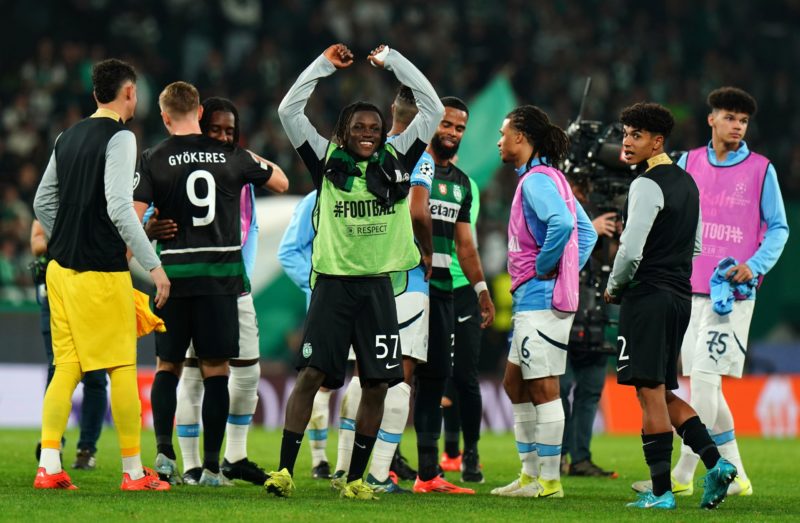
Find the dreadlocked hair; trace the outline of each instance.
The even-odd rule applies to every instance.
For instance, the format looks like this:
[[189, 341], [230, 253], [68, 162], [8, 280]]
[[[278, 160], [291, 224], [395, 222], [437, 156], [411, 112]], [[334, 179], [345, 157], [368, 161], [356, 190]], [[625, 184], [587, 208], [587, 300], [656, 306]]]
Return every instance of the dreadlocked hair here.
[[240, 137], [240, 121], [238, 112], [233, 102], [228, 99], [220, 97], [210, 97], [202, 102], [203, 112], [202, 116], [199, 122], [202, 134], [207, 134], [210, 126], [212, 116], [214, 112], [228, 112], [233, 114], [235, 123], [234, 128], [233, 143], [238, 145]]
[[335, 143], [342, 147], [346, 147], [349, 130], [350, 121], [355, 113], [361, 111], [375, 112], [379, 116], [381, 123], [381, 131], [379, 149], [385, 144], [387, 134], [389, 130], [387, 126], [387, 122], [382, 112], [376, 105], [363, 101], [358, 101], [348, 105], [343, 108], [335, 125], [332, 138]]
[[523, 105], [511, 111], [507, 116], [510, 126], [524, 135], [533, 148], [533, 156], [538, 153], [540, 157], [545, 157], [548, 163], [555, 165], [559, 164], [569, 153], [569, 138], [561, 128], [551, 123], [546, 113], [538, 107], [531, 105]]

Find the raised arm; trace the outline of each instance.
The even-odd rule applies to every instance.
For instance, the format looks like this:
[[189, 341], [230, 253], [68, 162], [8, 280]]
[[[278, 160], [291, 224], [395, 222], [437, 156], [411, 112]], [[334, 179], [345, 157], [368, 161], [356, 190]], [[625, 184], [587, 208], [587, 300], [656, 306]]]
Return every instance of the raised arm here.
[[328, 77], [338, 68], [348, 67], [352, 62], [352, 54], [343, 44], [337, 44], [328, 48], [323, 54], [318, 57], [303, 71], [284, 97], [278, 109], [278, 113], [282, 124], [294, 148], [298, 149], [307, 143], [315, 154], [317, 159], [323, 159], [326, 151], [328, 140], [320, 135], [304, 113], [304, 109], [320, 78]]
[[[413, 93], [419, 111], [405, 131], [396, 137], [392, 143], [395, 149], [402, 154], [407, 154], [418, 139], [428, 145], [444, 113], [444, 107], [432, 85], [422, 73], [407, 59], [397, 51], [382, 44], [367, 57], [371, 63], [377, 67], [381, 67], [394, 73], [399, 82], [409, 87]], [[416, 158], [409, 158], [414, 164], [418, 160], [419, 154]]]

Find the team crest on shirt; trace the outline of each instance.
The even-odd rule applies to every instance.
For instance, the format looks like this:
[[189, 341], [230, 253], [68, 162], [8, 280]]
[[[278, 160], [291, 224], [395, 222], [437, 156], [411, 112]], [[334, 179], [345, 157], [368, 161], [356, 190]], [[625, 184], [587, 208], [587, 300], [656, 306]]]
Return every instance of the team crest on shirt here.
[[462, 191], [460, 186], [454, 186], [453, 191], [453, 195], [456, 200], [460, 203], [462, 198]]
[[312, 352], [312, 347], [311, 343], [307, 342], [303, 345], [302, 349], [302, 353], [303, 357], [307, 359], [311, 356]]
[[438, 186], [438, 187], [440, 194], [444, 196], [447, 195], [447, 184], [443, 183], [439, 183]]

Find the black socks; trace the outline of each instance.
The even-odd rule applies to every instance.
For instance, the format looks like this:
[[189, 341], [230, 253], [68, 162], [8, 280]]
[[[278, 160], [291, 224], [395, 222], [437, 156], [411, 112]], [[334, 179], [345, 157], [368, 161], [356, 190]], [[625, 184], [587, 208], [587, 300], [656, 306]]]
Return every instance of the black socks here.
[[292, 476], [294, 467], [304, 434], [302, 433], [295, 433], [284, 429], [281, 445], [279, 470], [286, 468]]
[[699, 456], [707, 469], [713, 468], [721, 456], [716, 445], [711, 438], [705, 426], [700, 420], [699, 416], [694, 416], [683, 423], [677, 430], [678, 435], [682, 438], [685, 444], [691, 448], [693, 452]]
[[173, 427], [177, 402], [177, 387], [179, 379], [175, 374], [167, 371], [159, 371], [155, 375], [151, 389], [151, 400], [154, 430], [156, 435], [157, 451], [172, 460], [177, 459], [172, 443]]
[[354, 446], [347, 478], [348, 483], [362, 478], [371, 454], [373, 448], [377, 438], [374, 436], [369, 436], [356, 432], [354, 442]]
[[204, 437], [203, 443], [204, 453], [203, 467], [214, 473], [219, 473], [219, 461], [220, 451], [225, 432], [229, 409], [228, 376], [221, 375], [209, 377], [203, 380], [204, 390], [202, 409], [202, 414]]
[[671, 480], [670, 476], [673, 432], [668, 432], [653, 434], [642, 434], [641, 438], [646, 462], [649, 467], [652, 481], [652, 488], [654, 496], [659, 496], [671, 490]]

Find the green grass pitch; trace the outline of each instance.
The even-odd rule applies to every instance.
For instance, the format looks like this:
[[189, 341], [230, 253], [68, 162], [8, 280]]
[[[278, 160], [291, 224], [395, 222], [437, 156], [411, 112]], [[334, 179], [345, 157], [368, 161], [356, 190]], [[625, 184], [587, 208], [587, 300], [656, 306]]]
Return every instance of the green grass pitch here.
[[[176, 487], [170, 492], [123, 493], [118, 490], [121, 477], [117, 439], [109, 428], [101, 436], [97, 470], [89, 472], [68, 470], [80, 491], [34, 491], [32, 484], [37, 466], [33, 454], [38, 432], [33, 430], [0, 430], [0, 521], [77, 521], [88, 523], [122, 520], [159, 521], [314, 521], [318, 523], [367, 521], [375, 523], [394, 521], [440, 522], [634, 520], [670, 521], [721, 520], [752, 522], [770, 520], [800, 521], [800, 497], [796, 471], [800, 466], [800, 440], [740, 439], [740, 447], [756, 492], [751, 497], [729, 498], [713, 514], [699, 509], [700, 487], [691, 498], [679, 497], [677, 511], [647, 511], [628, 509], [623, 505], [635, 498], [629, 483], [647, 476], [639, 438], [600, 436], [593, 441], [594, 460], [601, 466], [618, 470], [619, 479], [564, 478], [565, 499], [519, 499], [499, 498], [489, 495], [491, 488], [511, 482], [520, 469], [512, 435], [484, 434], [480, 446], [486, 482], [476, 487], [476, 496], [424, 495], [383, 495], [379, 501], [368, 502], [339, 499], [326, 482], [310, 479], [310, 455], [305, 441], [296, 469], [297, 490], [293, 498], [280, 499], [267, 495], [261, 488], [243, 483], [232, 488]], [[268, 470], [277, 464], [280, 433], [253, 429], [249, 440], [250, 457]], [[143, 434], [143, 454], [146, 465], [152, 465], [155, 450], [152, 433]], [[64, 462], [69, 467], [73, 461], [78, 432], [69, 430]], [[414, 431], [407, 431], [401, 448], [415, 464]], [[335, 462], [336, 441], [334, 430], [328, 445], [328, 457]]]

